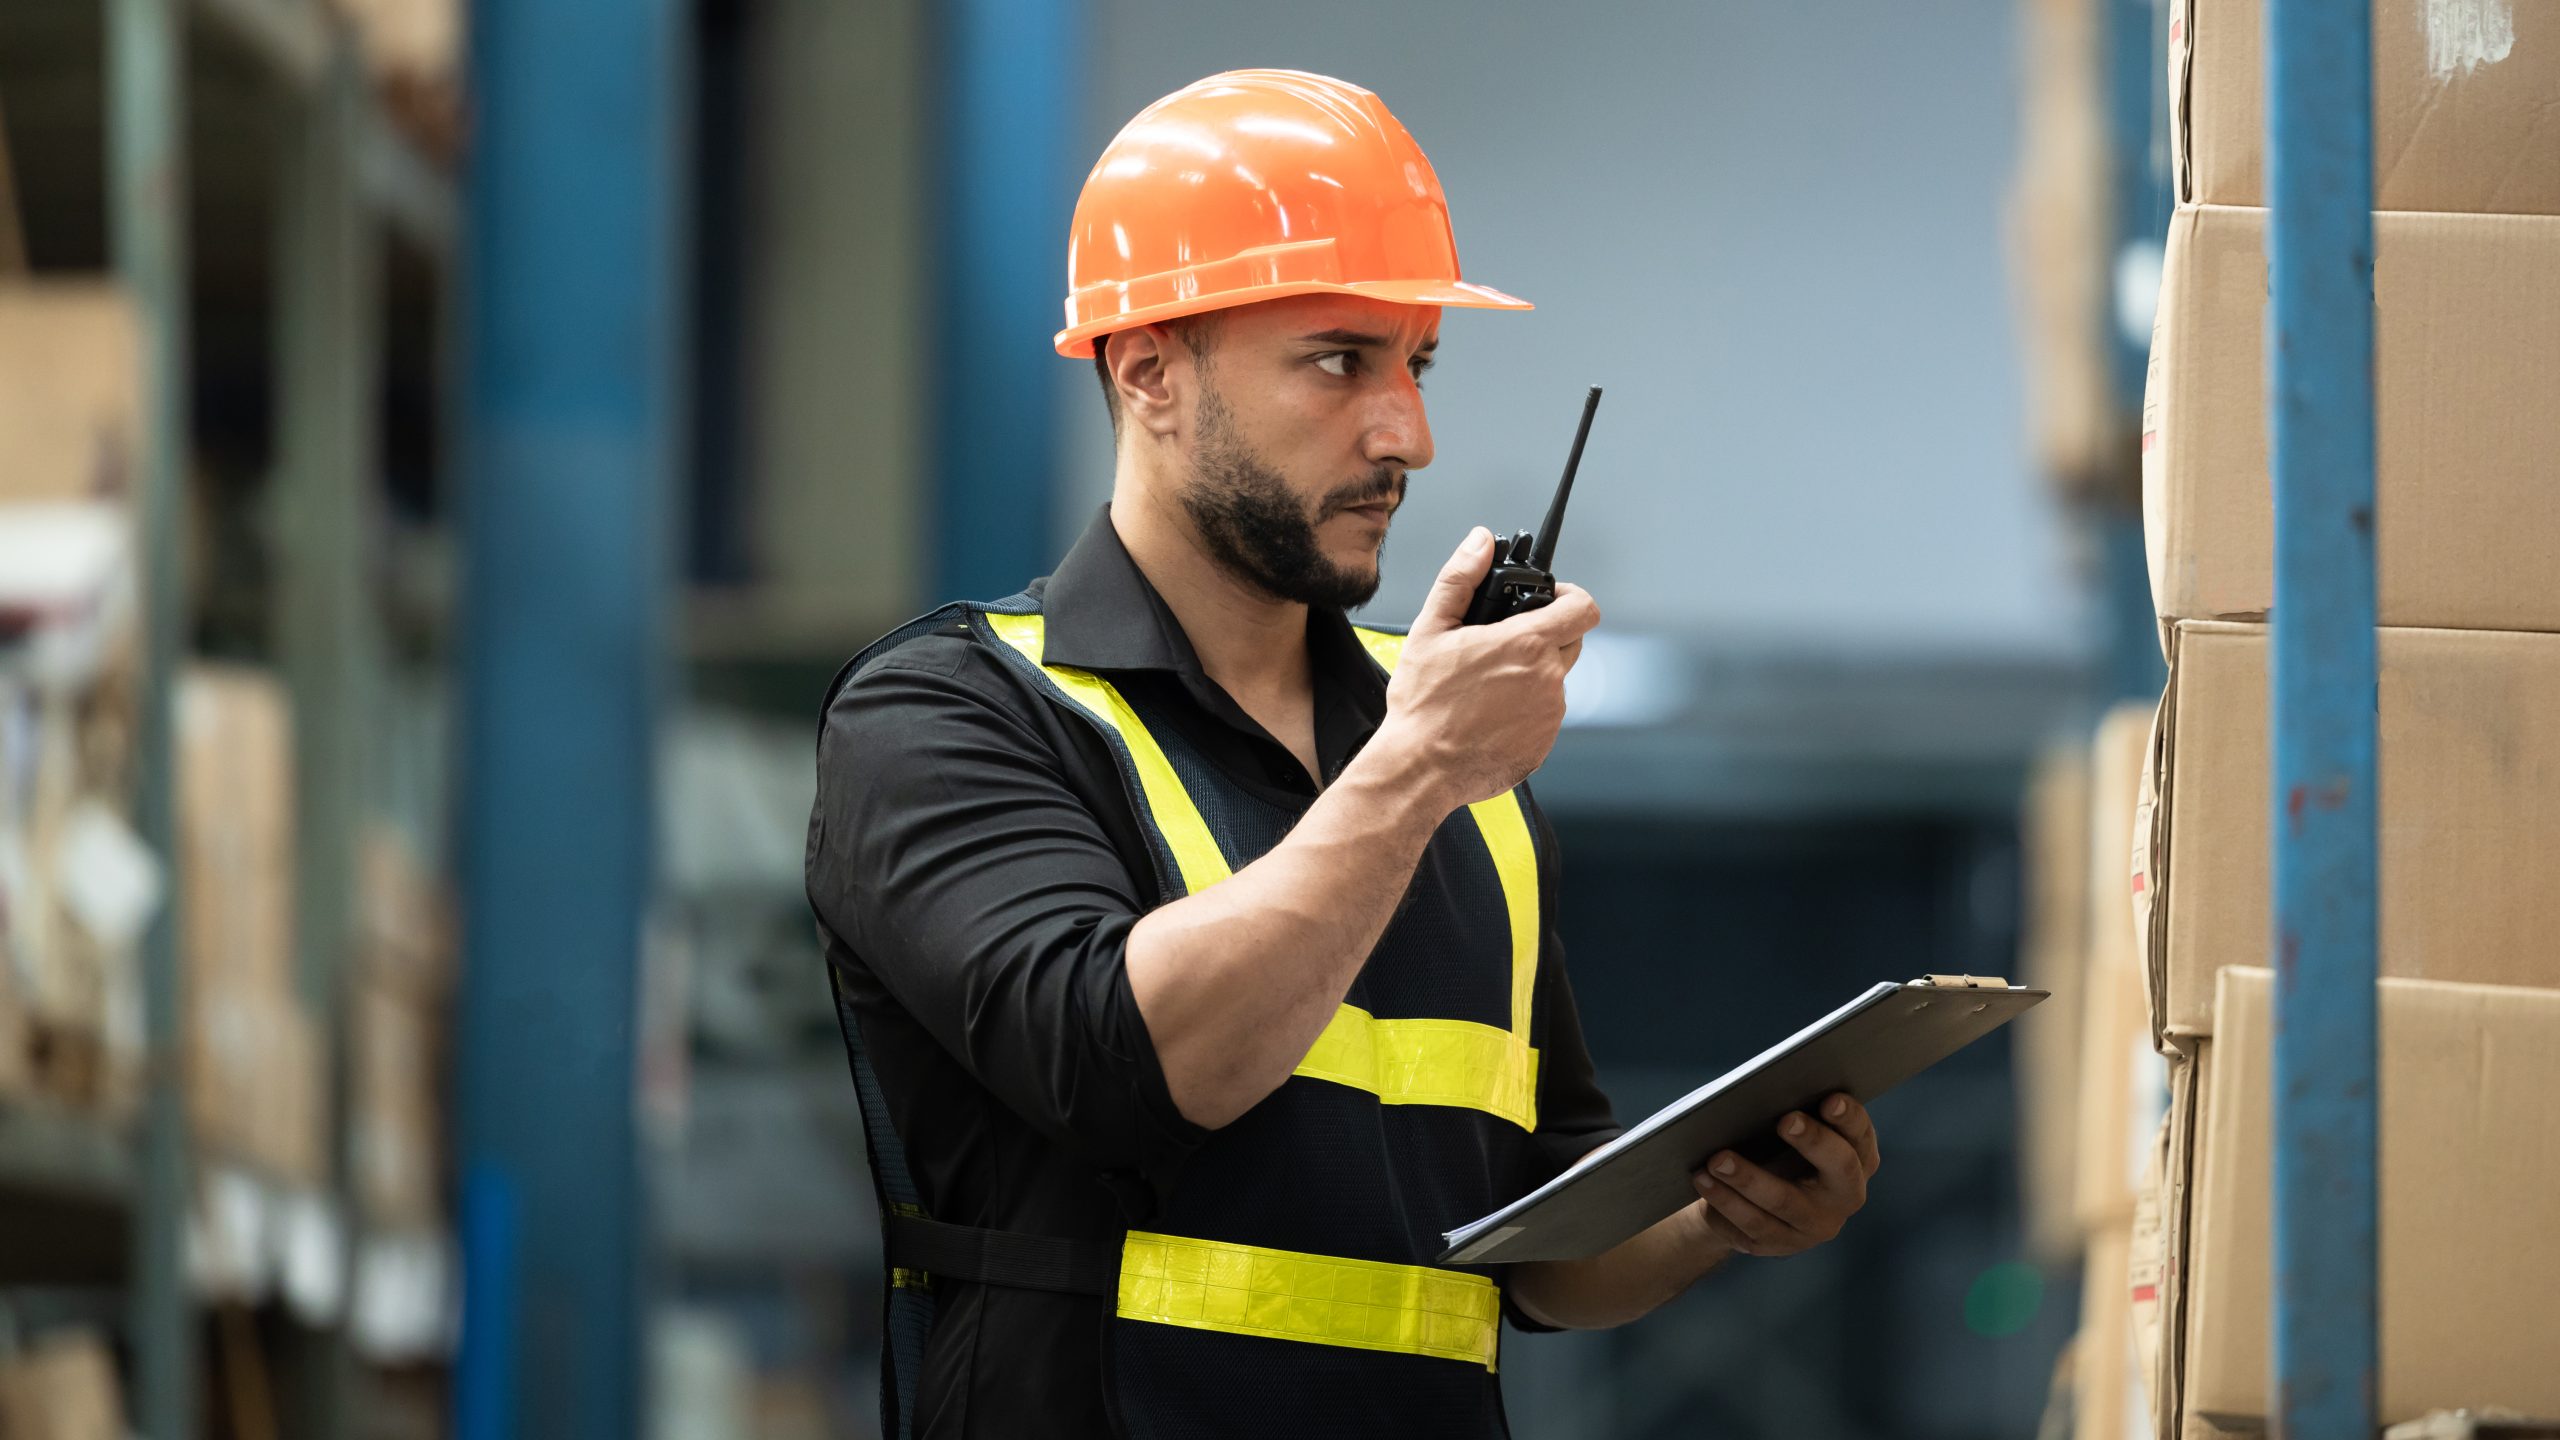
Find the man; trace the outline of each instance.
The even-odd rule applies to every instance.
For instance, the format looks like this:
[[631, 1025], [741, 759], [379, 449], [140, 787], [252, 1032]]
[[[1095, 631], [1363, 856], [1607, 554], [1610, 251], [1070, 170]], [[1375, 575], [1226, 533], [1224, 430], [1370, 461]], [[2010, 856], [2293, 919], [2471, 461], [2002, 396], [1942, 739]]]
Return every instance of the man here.
[[1732, 1155], [1709, 1157], [1697, 1203], [1596, 1259], [1495, 1268], [1435, 1267], [1439, 1235], [1547, 1180], [1618, 1131], [1587, 1057], [1555, 932], [1556, 841], [1522, 783], [1550, 749], [1564, 714], [1563, 679], [1600, 612], [1570, 583], [1549, 607], [1482, 627], [1458, 623], [1493, 551], [1481, 528], [1458, 545], [1407, 633], [1352, 626], [1343, 613], [1373, 595], [1391, 514], [1434, 451], [1420, 391], [1446, 306], [1521, 309], [1525, 302], [1461, 280], [1441, 189], [1421, 151], [1373, 94], [1315, 75], [1255, 70], [1211, 77], [1150, 106], [1104, 152], [1077, 207], [1062, 355], [1094, 357], [1117, 437], [1113, 500], [1051, 576], [1004, 602], [952, 606], [902, 628], [848, 664], [825, 708], [807, 873], [863, 1101], [891, 1268], [883, 1423], [894, 1436], [1501, 1436], [1497, 1327], [1608, 1326], [1645, 1314], [1733, 1254], [1784, 1255], [1828, 1239], [1862, 1203], [1877, 1144], [1865, 1112], [1844, 1096], [1781, 1124], [1811, 1178], [1783, 1178]]

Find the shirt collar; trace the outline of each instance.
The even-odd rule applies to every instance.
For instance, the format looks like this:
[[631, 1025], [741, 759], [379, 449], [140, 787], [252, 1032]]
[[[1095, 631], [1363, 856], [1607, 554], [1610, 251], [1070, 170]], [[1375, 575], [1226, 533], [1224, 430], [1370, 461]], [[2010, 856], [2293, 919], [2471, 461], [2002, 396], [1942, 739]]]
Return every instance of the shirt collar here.
[[[1125, 548], [1104, 505], [1046, 582], [1040, 596], [1045, 620], [1044, 662], [1091, 671], [1163, 670], [1206, 683], [1205, 671], [1177, 618]], [[1321, 681], [1340, 681], [1373, 723], [1384, 714], [1385, 682], [1341, 609], [1313, 605], [1308, 630], [1311, 662]]]

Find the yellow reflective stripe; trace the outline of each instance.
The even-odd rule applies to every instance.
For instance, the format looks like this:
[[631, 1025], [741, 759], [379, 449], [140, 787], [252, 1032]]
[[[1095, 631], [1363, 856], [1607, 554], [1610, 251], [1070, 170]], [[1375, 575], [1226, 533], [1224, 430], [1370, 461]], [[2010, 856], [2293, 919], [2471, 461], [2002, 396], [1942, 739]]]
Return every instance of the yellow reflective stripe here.
[[[1340, 1007], [1294, 1074], [1359, 1088], [1390, 1104], [1428, 1104], [1479, 1109], [1534, 1131], [1537, 1055], [1528, 1040], [1540, 939], [1536, 855], [1516, 791], [1468, 807], [1495, 865], [1511, 929], [1512, 979], [1509, 1032], [1472, 1022], [1438, 1019], [1379, 1018], [1348, 1003]], [[991, 631], [1034, 664], [1073, 701], [1115, 731], [1131, 755], [1149, 816], [1171, 850], [1186, 893], [1197, 894], [1233, 873], [1203, 816], [1148, 729], [1113, 685], [1090, 672], [1044, 663], [1045, 617], [983, 612]], [[1390, 673], [1400, 659], [1405, 636], [1354, 626], [1362, 645]]]
[[1156, 741], [1116, 688], [1088, 671], [1044, 664], [1045, 625], [1043, 616], [985, 613], [984, 618], [997, 636], [1040, 668], [1068, 697], [1117, 733], [1133, 760], [1151, 819], [1169, 847], [1187, 894], [1197, 894], [1233, 874], [1203, 817]]
[[1400, 659], [1406, 635], [1354, 626], [1355, 634], [1374, 660], [1392, 676]]
[[1357, 1006], [1342, 1005], [1293, 1075], [1339, 1083], [1376, 1094], [1383, 1103], [1438, 1105], [1479, 1109], [1534, 1131], [1537, 1052], [1526, 1044], [1525, 1030], [1508, 1031], [1470, 1021], [1418, 1018], [1379, 1019]]
[[1542, 941], [1537, 861], [1523, 805], [1515, 789], [1468, 807], [1488, 847], [1504, 894], [1510, 925], [1512, 964], [1511, 1028], [1525, 1043], [1530, 1023], [1536, 970]]
[[1541, 943], [1536, 857], [1520, 801], [1515, 790], [1468, 807], [1494, 863], [1505, 899], [1512, 944], [1509, 1030], [1459, 1020], [1380, 1018], [1357, 1006], [1341, 1005], [1293, 1074], [1374, 1092], [1385, 1104], [1435, 1104], [1478, 1109], [1535, 1131], [1538, 1054], [1529, 1042], [1536, 969]]
[[1496, 1368], [1500, 1289], [1485, 1276], [1430, 1267], [1398, 1265], [1133, 1231], [1125, 1238], [1116, 1314], [1130, 1320], [1311, 1343], [1433, 1356]]

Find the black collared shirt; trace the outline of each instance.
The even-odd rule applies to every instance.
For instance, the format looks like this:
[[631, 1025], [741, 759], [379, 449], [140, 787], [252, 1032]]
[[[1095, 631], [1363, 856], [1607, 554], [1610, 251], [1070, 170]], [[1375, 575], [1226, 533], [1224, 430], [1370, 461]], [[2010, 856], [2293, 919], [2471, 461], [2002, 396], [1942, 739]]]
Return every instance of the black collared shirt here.
[[[959, 626], [945, 626], [880, 654], [840, 688], [823, 721], [807, 865], [807, 887], [837, 977], [856, 1012], [916, 1182], [939, 1220], [1070, 1237], [1102, 1237], [1145, 1222], [1205, 1133], [1176, 1110], [1124, 970], [1125, 939], [1156, 896], [1155, 870], [1109, 749], [1092, 728], [1066, 716]], [[1302, 811], [1318, 793], [1304, 766], [1206, 675], [1179, 623], [1122, 546], [1105, 509], [1051, 576], [1030, 586], [1046, 614], [1045, 659], [1105, 676], [1156, 722], [1172, 725], [1230, 778]], [[1101, 1299], [948, 1283], [915, 1410], [918, 1436], [1102, 1435]], [[1538, 1139], [1557, 1171], [1617, 1131], [1580, 1033], [1550, 905], [1546, 907], [1540, 978], [1550, 1019], [1539, 1064]], [[1308, 622], [1317, 758], [1329, 784], [1383, 720], [1387, 688], [1342, 612], [1314, 608]], [[1555, 839], [1533, 807], [1546, 890], [1555, 894]]]

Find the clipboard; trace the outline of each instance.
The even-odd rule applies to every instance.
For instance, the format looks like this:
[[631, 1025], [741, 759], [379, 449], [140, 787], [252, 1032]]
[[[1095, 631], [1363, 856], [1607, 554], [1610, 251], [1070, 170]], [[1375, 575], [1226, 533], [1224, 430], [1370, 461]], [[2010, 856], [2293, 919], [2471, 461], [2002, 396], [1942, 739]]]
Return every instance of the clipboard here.
[[1440, 1264], [1580, 1259], [1602, 1253], [1698, 1199], [1692, 1174], [1709, 1156], [1730, 1148], [1760, 1163], [1797, 1153], [1775, 1134], [1775, 1122], [1792, 1109], [1808, 1112], [1831, 1093], [1846, 1092], [1865, 1104], [2048, 998], [2050, 991], [2009, 985], [1998, 977], [1929, 976], [1904, 984], [1882, 982], [1777, 1045], [1654, 1114], [1547, 1184], [1494, 1212], [1446, 1234]]

